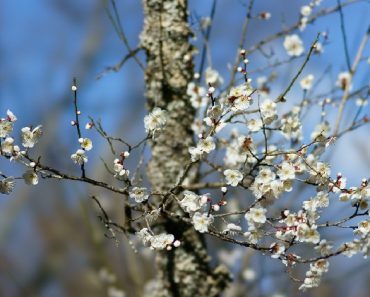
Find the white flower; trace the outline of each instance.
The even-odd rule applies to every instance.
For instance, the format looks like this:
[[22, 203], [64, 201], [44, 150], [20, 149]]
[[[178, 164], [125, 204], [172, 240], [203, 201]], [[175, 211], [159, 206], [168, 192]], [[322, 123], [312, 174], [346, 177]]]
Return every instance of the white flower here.
[[252, 224], [251, 224], [248, 229], [248, 231], [243, 234], [247, 239], [250, 243], [255, 244], [257, 244], [258, 241], [265, 236], [265, 235], [260, 228], [254, 228], [256, 227]]
[[325, 256], [330, 254], [333, 247], [331, 243], [327, 242], [327, 240], [323, 239], [319, 242], [319, 245], [314, 248], [314, 249], [319, 251], [322, 256]]
[[299, 36], [295, 34], [291, 35], [289, 35], [285, 37], [284, 44], [284, 46], [289, 56], [300, 56], [304, 51], [303, 43]]
[[108, 297], [124, 297], [127, 295], [120, 289], [118, 289], [114, 287], [109, 287], [107, 291], [107, 293]]
[[347, 90], [345, 89], [351, 90], [352, 86], [352, 77], [350, 73], [348, 72], [341, 72], [340, 74], [339, 72], [338, 78], [336, 82], [336, 86], [342, 89], [343, 90]]
[[259, 119], [250, 119], [247, 123], [248, 129], [252, 132], [257, 132], [262, 128], [263, 124], [261, 120]]
[[249, 269], [245, 269], [242, 274], [242, 278], [243, 276], [244, 280], [249, 281], [253, 281], [255, 280], [257, 276], [255, 270]]
[[140, 230], [141, 231], [136, 232], [136, 236], [137, 235], [139, 239], [141, 239], [144, 245], [147, 245], [145, 244], [150, 243], [152, 236], [150, 233], [148, 228], [144, 228]]
[[167, 119], [167, 112], [157, 107], [155, 108], [154, 108], [150, 114], [145, 116], [144, 119], [144, 125], [147, 133], [153, 133], [162, 129], [163, 129], [166, 123]]
[[194, 212], [198, 210], [204, 205], [203, 201], [200, 196], [190, 191], [184, 191], [184, 198], [180, 201], [180, 205], [186, 212], [191, 213], [189, 212]]
[[14, 188], [15, 183], [14, 179], [15, 178], [11, 176], [0, 180], [0, 193], [4, 194], [8, 194], [12, 192]]
[[14, 115], [10, 110], [7, 110], [7, 116], [5, 119], [3, 118], [0, 119], [0, 137], [3, 138], [9, 136], [13, 129], [13, 125], [14, 123], [17, 119]]
[[233, 223], [229, 223], [228, 225], [227, 223], [226, 229], [224, 231], [225, 233], [229, 233], [234, 234], [236, 232], [240, 232], [242, 231], [242, 227]]
[[138, 203], [140, 203], [148, 199], [149, 197], [149, 195], [146, 188], [144, 187], [135, 187], [131, 190], [130, 195], [130, 197], [134, 199]]
[[268, 168], [267, 167], [263, 167], [259, 172], [256, 178], [255, 177], [255, 182], [257, 183], [268, 184], [272, 182], [275, 178], [275, 173]]
[[276, 112], [277, 114], [276, 107], [276, 103], [269, 99], [266, 99], [261, 105], [260, 107], [261, 113], [263, 117], [265, 122], [268, 124], [272, 122], [276, 117]]
[[203, 121], [205, 122], [207, 126], [214, 128], [215, 133], [217, 133], [223, 129], [226, 125], [226, 123], [222, 120], [215, 121], [210, 118], [211, 117], [205, 117]]
[[193, 82], [190, 82], [187, 87], [187, 94], [188, 96], [189, 94], [191, 103], [194, 108], [199, 108], [206, 105], [208, 100], [205, 96], [206, 93], [204, 88], [197, 85]]
[[194, 162], [198, 160], [202, 157], [203, 153], [198, 147], [190, 147], [189, 150], [189, 154], [190, 152], [192, 162]]
[[224, 175], [226, 179], [226, 183], [229, 185], [236, 187], [238, 184], [243, 178], [243, 174], [240, 171], [236, 170], [228, 169], [224, 171]]
[[272, 258], [276, 258], [276, 259], [280, 257], [280, 255], [282, 255], [285, 251], [285, 246], [281, 244], [275, 243], [274, 243], [270, 245], [271, 252], [271, 256]]
[[116, 281], [116, 276], [107, 269], [107, 268], [104, 267], [99, 270], [99, 277], [103, 282], [108, 283], [112, 283]]
[[303, 90], [308, 90], [312, 88], [312, 84], [314, 79], [314, 76], [311, 74], [309, 74], [300, 81], [300, 85]]
[[9, 110], [7, 110], [7, 117], [8, 121], [13, 122], [17, 121], [17, 117]]
[[217, 119], [222, 115], [224, 108], [224, 106], [223, 105], [215, 104], [215, 105], [208, 108], [207, 111], [207, 115], [212, 119]]
[[201, 139], [198, 144], [199, 149], [204, 152], [207, 153], [209, 153], [215, 149], [215, 143], [213, 141], [212, 137], [208, 136], [210, 137], [204, 138], [206, 139]]
[[165, 233], [153, 236], [152, 236], [150, 240], [151, 246], [154, 249], [160, 250], [164, 249], [168, 246], [172, 244], [174, 241], [175, 240], [174, 235], [170, 234], [166, 234]]
[[116, 172], [115, 177], [119, 176], [128, 176], [129, 174], [129, 170], [124, 168], [123, 164], [122, 163], [119, 159], [115, 159], [114, 161], [113, 170]]
[[301, 7], [301, 15], [302, 15], [306, 17], [310, 15], [312, 11], [312, 9], [309, 5], [305, 5]]
[[7, 137], [1, 144], [1, 149], [3, 153], [12, 154], [13, 150], [13, 147], [14, 139], [10, 137]]
[[314, 47], [314, 52], [318, 54], [322, 54], [324, 52], [324, 48], [322, 44], [323, 43], [317, 42], [315, 48]]
[[88, 160], [88, 159], [86, 155], [85, 156], [85, 151], [82, 149], [78, 149], [75, 153], [71, 155], [71, 159], [72, 159], [74, 163], [81, 165], [89, 161]]
[[8, 119], [0, 119], [0, 136], [1, 138], [9, 136], [13, 129], [13, 124], [12, 122], [7, 120]]
[[205, 78], [206, 82], [211, 84], [214, 87], [216, 87], [223, 84], [223, 79], [217, 71], [209, 67], [205, 70]]
[[364, 107], [368, 104], [368, 100], [367, 99], [359, 98], [357, 99], [356, 100], [356, 106], [363, 107]]
[[21, 135], [22, 145], [27, 148], [33, 148], [34, 146], [38, 141], [42, 135], [42, 126], [40, 125], [38, 126], [32, 130], [31, 129], [30, 127], [25, 127], [21, 129], [22, 133]]
[[209, 153], [217, 147], [213, 141], [212, 137], [208, 137], [204, 139], [201, 139], [197, 145], [197, 147], [190, 147], [189, 150], [190, 155], [191, 153], [191, 158], [193, 162], [200, 159], [204, 153]]
[[201, 233], [208, 232], [208, 226], [212, 223], [214, 219], [212, 215], [207, 215], [207, 213], [204, 213], [202, 214], [198, 212], [197, 212], [193, 215], [192, 220], [193, 224], [195, 229]]
[[303, 223], [301, 224], [299, 224], [297, 228], [297, 239], [302, 242], [307, 242], [311, 243], [316, 244], [320, 242], [320, 235], [318, 231], [317, 232], [317, 227], [316, 225], [308, 226], [307, 224]]
[[27, 170], [23, 175], [24, 180], [27, 185], [37, 185], [38, 183], [38, 177], [34, 170]]
[[361, 221], [358, 225], [358, 229], [355, 231], [357, 231], [364, 235], [368, 234], [370, 231], [370, 221]]
[[281, 180], [291, 180], [295, 178], [295, 167], [289, 163], [287, 162], [283, 162], [277, 173]]
[[243, 84], [233, 88], [232, 88], [228, 97], [228, 101], [232, 104], [232, 108], [230, 108], [234, 111], [243, 111], [247, 109], [250, 105], [252, 103], [252, 99], [250, 95], [253, 91], [251, 87], [247, 84]]
[[82, 148], [86, 151], [90, 151], [93, 147], [92, 142], [89, 138], [81, 138], [80, 137], [79, 142], [81, 146], [81, 148]]
[[328, 122], [323, 122], [316, 125], [316, 126], [314, 130], [311, 135], [311, 139], [314, 140], [319, 136], [321, 135], [325, 137], [329, 136], [328, 135], [328, 132], [330, 132], [330, 126]]
[[250, 209], [245, 215], [245, 219], [249, 222], [253, 224], [254, 223], [260, 223], [262, 224], [266, 222], [266, 217], [265, 215], [267, 211], [265, 208], [257, 207], [255, 208], [250, 208]]

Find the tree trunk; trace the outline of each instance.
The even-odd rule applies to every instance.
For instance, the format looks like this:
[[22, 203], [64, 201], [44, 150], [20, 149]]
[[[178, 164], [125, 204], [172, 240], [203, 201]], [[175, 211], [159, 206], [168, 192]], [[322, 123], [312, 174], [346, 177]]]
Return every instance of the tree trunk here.
[[[168, 111], [168, 118], [166, 126], [163, 132], [151, 142], [152, 152], [152, 157], [148, 167], [148, 176], [154, 190], [167, 190], [176, 184], [177, 179], [190, 159], [188, 148], [193, 144], [191, 126], [195, 114], [185, 90], [193, 75], [192, 53], [193, 49], [189, 42], [191, 33], [187, 20], [187, 0], [143, 0], [144, 10], [144, 27], [141, 36], [141, 46], [146, 50], [147, 64], [145, 72], [146, 92], [149, 109], [159, 107]], [[229, 275], [226, 267], [220, 266], [213, 270], [210, 266], [210, 260], [202, 236], [189, 226], [176, 224], [168, 218], [163, 218], [162, 228], [181, 240], [181, 246], [170, 251], [158, 253], [156, 259], [158, 269], [157, 282], [157, 289], [153, 296], [159, 297], [178, 296], [201, 297], [219, 296], [229, 281]], [[194, 180], [197, 172], [193, 171], [188, 174], [188, 181]]]

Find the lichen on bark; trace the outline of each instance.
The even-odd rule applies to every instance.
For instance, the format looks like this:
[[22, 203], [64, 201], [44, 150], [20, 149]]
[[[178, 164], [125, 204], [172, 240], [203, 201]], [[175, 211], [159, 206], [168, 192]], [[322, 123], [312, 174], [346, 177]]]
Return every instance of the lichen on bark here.
[[[145, 72], [146, 92], [148, 108], [159, 107], [168, 111], [168, 117], [165, 129], [151, 141], [151, 147], [152, 157], [149, 163], [147, 173], [153, 189], [162, 191], [171, 188], [176, 182], [184, 167], [190, 160], [188, 149], [193, 143], [191, 127], [194, 118], [195, 112], [190, 103], [186, 92], [187, 86], [193, 76], [193, 66], [191, 58], [194, 50], [189, 41], [191, 33], [187, 20], [188, 16], [186, 0], [143, 0], [144, 14], [144, 27], [140, 37], [141, 47], [146, 51], [147, 63]], [[168, 217], [162, 217], [162, 228], [176, 237], [181, 239], [181, 246], [172, 250], [157, 254], [156, 261], [158, 269], [157, 280], [157, 289], [153, 296], [193, 296], [219, 296], [229, 281], [229, 273], [225, 267], [221, 265], [211, 270], [210, 261], [204, 242], [204, 238], [191, 227], [184, 224], [176, 223]], [[186, 178], [191, 182], [196, 176], [196, 170], [191, 170]]]

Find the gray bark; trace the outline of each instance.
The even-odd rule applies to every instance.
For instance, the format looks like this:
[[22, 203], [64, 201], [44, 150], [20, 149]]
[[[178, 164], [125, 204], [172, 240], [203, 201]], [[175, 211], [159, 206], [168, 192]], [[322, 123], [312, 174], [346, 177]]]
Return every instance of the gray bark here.
[[[143, 0], [144, 10], [144, 27], [141, 36], [141, 46], [146, 50], [147, 64], [145, 73], [146, 93], [149, 108], [158, 107], [168, 110], [169, 118], [164, 131], [151, 142], [152, 158], [148, 167], [148, 176], [154, 190], [167, 190], [176, 184], [178, 177], [190, 159], [188, 148], [193, 143], [192, 134], [190, 127], [194, 117], [194, 111], [189, 103], [189, 99], [186, 94], [186, 89], [193, 76], [192, 53], [193, 49], [189, 42], [191, 33], [187, 20], [187, 0]], [[202, 236], [191, 227], [174, 221], [162, 214], [162, 228], [181, 240], [181, 246], [172, 250], [157, 254], [156, 261], [158, 269], [157, 280], [157, 291], [152, 295], [158, 297], [179, 296], [208, 296], [219, 296], [229, 281], [229, 273], [223, 265], [212, 269], [210, 265], [210, 260]], [[188, 181], [194, 180], [196, 174], [195, 170], [188, 173]]]

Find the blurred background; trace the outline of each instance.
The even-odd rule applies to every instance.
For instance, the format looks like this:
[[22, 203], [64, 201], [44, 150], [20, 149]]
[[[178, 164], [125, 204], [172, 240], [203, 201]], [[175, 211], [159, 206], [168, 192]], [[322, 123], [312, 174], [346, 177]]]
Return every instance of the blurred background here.
[[[4, 117], [8, 108], [17, 116], [16, 132], [25, 126], [43, 124], [44, 135], [34, 151], [35, 156], [42, 156], [42, 162], [67, 172], [78, 174], [78, 169], [69, 159], [78, 147], [76, 132], [69, 122], [73, 119], [73, 98], [70, 90], [72, 78], [77, 76], [82, 124], [89, 122], [88, 116], [101, 120], [104, 128], [112, 135], [122, 137], [132, 144], [145, 137], [142, 118], [146, 114], [144, 93], [143, 72], [131, 58], [119, 72], [104, 72], [107, 67], [116, 65], [127, 53], [127, 49], [117, 35], [107, 14], [107, 3], [100, 0], [0, 0], [0, 117]], [[122, 204], [118, 197], [100, 189], [72, 182], [41, 180], [37, 186], [31, 187], [19, 182], [11, 196], [0, 195], [0, 296], [38, 296], [42, 297], [87, 296], [123, 296], [120, 290], [124, 290], [126, 296], [150, 296], [151, 279], [156, 275], [152, 253], [132, 240], [140, 251], [137, 255], [124, 237], [117, 235], [117, 240], [105, 238], [106, 231], [98, 219], [99, 211], [88, 196], [93, 194], [99, 197], [109, 214], [118, 221], [122, 218]], [[288, 278], [280, 262], [241, 248], [211, 241], [209, 245], [212, 255], [229, 266], [237, 281], [225, 296], [367, 296], [370, 288], [370, 263], [359, 256], [350, 259], [342, 257], [331, 260], [330, 272], [320, 288], [304, 293], [297, 291], [298, 285]], [[212, 56], [212, 65], [228, 82], [230, 65], [234, 62], [247, 5], [245, 0], [218, 0], [209, 45]], [[315, 92], [326, 92], [335, 81], [339, 72], [346, 70], [339, 14], [333, 13], [318, 20], [301, 34], [306, 50], [319, 32], [325, 31], [330, 35], [322, 54], [314, 56], [302, 74], [311, 73], [323, 79]], [[332, 174], [341, 171], [351, 185], [358, 185], [362, 178], [370, 176], [370, 130], [368, 126], [354, 132], [337, 142], [327, 157], [332, 165]], [[245, 48], [297, 22], [301, 5], [309, 4], [307, 0], [260, 0], [255, 3], [253, 12], [270, 11], [271, 19], [264, 21], [252, 19]], [[369, 24], [370, 14], [370, 1], [359, 1], [344, 9], [351, 61]], [[116, 0], [123, 28], [132, 48], [137, 48], [143, 19], [141, 2], [136, 0]], [[91, 130], [82, 133], [93, 140], [94, 148], [89, 154], [87, 170], [92, 176], [112, 183], [112, 177], [105, 171], [101, 158], [111, 165], [114, 158], [104, 140]], [[256, 69], [274, 61], [288, 59], [280, 37], [263, 48], [268, 51], [273, 50], [274, 56], [269, 60], [257, 50], [250, 58], [250, 69]], [[274, 69], [279, 75], [271, 92], [272, 98], [281, 92], [302, 63], [303, 57]], [[199, 33], [199, 20], [210, 15], [213, 0], [190, 0], [190, 21], [195, 34]], [[354, 90], [369, 83], [370, 65], [362, 61], [354, 82]], [[8, 175], [20, 176], [23, 167], [0, 160], [0, 170]], [[317, 109], [313, 109], [307, 117], [305, 132], [308, 139], [314, 125], [321, 120]], [[344, 122], [348, 124], [356, 113], [355, 99], [348, 103]], [[288, 96], [290, 103], [301, 99], [302, 92], [297, 84]], [[324, 0], [314, 13], [337, 4], [336, 0]], [[137, 152], [129, 158], [129, 167], [134, 167], [140, 157]], [[342, 205], [330, 214], [340, 217], [346, 213]], [[351, 234], [326, 234], [344, 240], [353, 238]], [[203, 39], [199, 37], [191, 41], [201, 49]], [[251, 76], [271, 75], [271, 68]], [[365, 56], [370, 56], [369, 44], [365, 50]], [[194, 58], [198, 69], [200, 55]], [[144, 62], [144, 57], [141, 51], [137, 56]], [[363, 114], [370, 113], [366, 106]]]

